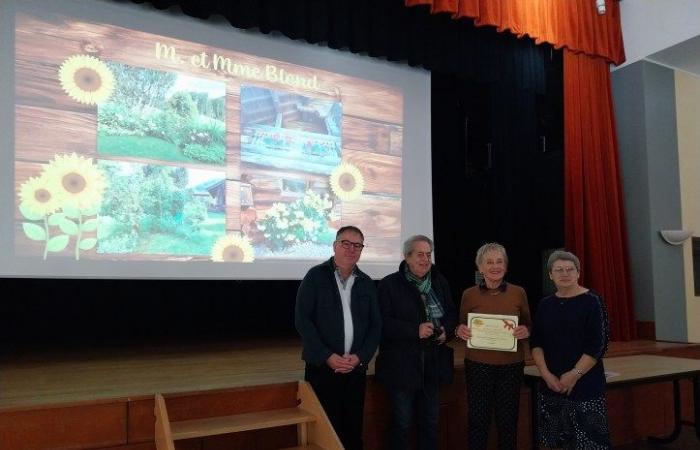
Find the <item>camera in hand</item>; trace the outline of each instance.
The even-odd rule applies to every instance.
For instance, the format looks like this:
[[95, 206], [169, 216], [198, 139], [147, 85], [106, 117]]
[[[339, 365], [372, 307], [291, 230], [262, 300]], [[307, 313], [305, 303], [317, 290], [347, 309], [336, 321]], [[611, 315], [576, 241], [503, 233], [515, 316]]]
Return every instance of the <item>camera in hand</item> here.
[[433, 334], [426, 339], [428, 345], [439, 345], [440, 342], [439, 339], [443, 332], [443, 329], [439, 319], [432, 319], [431, 321], [433, 325]]

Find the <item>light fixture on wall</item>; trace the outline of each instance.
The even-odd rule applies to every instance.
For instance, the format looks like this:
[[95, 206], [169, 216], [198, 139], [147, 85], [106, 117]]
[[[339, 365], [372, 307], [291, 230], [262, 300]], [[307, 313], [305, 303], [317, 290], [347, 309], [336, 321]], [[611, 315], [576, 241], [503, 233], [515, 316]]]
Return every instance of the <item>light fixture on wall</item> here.
[[660, 234], [663, 239], [669, 244], [674, 245], [679, 245], [683, 244], [686, 240], [692, 236], [693, 232], [692, 230], [660, 230]]
[[596, 0], [595, 2], [598, 14], [600, 15], [604, 15], [606, 12], [606, 7], [605, 0]]

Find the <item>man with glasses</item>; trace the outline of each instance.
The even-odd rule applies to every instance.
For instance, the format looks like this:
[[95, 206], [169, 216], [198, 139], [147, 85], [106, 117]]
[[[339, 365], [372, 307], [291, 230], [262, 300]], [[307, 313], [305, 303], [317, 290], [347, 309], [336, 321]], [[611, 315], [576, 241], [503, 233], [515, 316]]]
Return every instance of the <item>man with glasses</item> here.
[[302, 358], [306, 363], [305, 378], [312, 386], [342, 443], [346, 450], [362, 450], [363, 416], [367, 366], [378, 346], [381, 333], [381, 320], [375, 285], [372, 279], [356, 266], [364, 247], [364, 237], [359, 227], [345, 226], [338, 230], [333, 246], [334, 254], [329, 260], [310, 269], [302, 281], [297, 293], [295, 312], [295, 324], [303, 343]]

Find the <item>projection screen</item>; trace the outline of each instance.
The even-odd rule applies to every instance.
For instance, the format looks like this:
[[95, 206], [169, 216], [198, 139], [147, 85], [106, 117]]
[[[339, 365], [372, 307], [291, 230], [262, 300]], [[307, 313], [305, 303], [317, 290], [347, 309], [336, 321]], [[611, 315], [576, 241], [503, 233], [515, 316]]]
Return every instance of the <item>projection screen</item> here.
[[97, 0], [25, 0], [0, 3], [0, 59], [0, 154], [2, 158], [0, 277], [20, 277], [300, 279], [311, 266], [329, 258], [337, 229], [345, 225], [359, 226], [366, 236], [360, 267], [376, 279], [396, 270], [403, 238], [416, 233], [432, 235], [430, 136], [430, 80], [428, 71], [274, 36], [237, 30], [222, 21], [200, 21], [178, 13], [155, 11], [148, 6]]

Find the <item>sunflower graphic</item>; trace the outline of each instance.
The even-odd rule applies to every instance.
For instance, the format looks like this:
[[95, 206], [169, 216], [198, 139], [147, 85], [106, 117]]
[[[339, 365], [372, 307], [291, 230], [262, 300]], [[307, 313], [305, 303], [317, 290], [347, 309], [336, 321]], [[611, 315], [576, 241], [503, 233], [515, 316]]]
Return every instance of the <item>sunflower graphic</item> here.
[[19, 192], [20, 201], [22, 206], [29, 214], [42, 217], [52, 214], [60, 208], [62, 201], [60, 191], [53, 185], [48, 177], [43, 175], [39, 177], [31, 177], [21, 185]]
[[49, 179], [65, 205], [80, 210], [93, 210], [100, 205], [106, 185], [106, 180], [103, 172], [88, 158], [73, 153], [69, 154], [58, 155], [45, 167], [45, 176]]
[[102, 61], [92, 56], [84, 55], [73, 55], [63, 62], [59, 70], [59, 78], [62, 88], [70, 97], [79, 102], [90, 105], [99, 104], [109, 99], [114, 89], [114, 75], [107, 65]]
[[331, 188], [337, 197], [344, 201], [352, 200], [357, 198], [361, 195], [364, 188], [364, 179], [359, 169], [354, 165], [347, 163], [342, 163], [331, 172], [330, 181]]
[[254, 251], [250, 240], [246, 237], [235, 234], [229, 234], [219, 239], [212, 248], [212, 260], [216, 262], [252, 262], [254, 259]]

